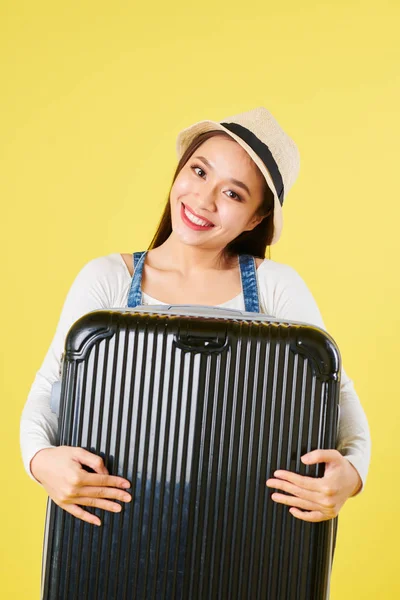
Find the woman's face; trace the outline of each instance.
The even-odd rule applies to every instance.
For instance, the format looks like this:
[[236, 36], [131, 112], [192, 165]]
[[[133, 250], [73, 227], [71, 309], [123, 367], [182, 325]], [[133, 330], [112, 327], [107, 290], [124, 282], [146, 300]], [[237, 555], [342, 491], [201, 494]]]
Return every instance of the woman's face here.
[[207, 140], [195, 151], [179, 173], [171, 189], [170, 198], [172, 226], [173, 232], [183, 243], [213, 249], [221, 250], [243, 231], [253, 229], [263, 218], [254, 214], [262, 202], [264, 178], [256, 165], [244, 149], [234, 140], [220, 136], [215, 136]]

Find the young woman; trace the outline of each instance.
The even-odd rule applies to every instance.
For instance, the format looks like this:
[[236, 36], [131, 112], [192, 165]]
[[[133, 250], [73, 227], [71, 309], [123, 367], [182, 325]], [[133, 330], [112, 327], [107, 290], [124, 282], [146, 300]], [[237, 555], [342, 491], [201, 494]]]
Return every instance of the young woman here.
[[[280, 319], [307, 322], [325, 329], [321, 315], [313, 297], [303, 280], [292, 267], [265, 258], [266, 248], [278, 241], [282, 228], [282, 204], [298, 174], [299, 156], [296, 145], [267, 110], [261, 107], [228, 118], [221, 122], [201, 121], [179, 133], [177, 143], [179, 161], [168, 201], [155, 236], [147, 252], [132, 255], [115, 253], [93, 259], [83, 266], [68, 292], [54, 338], [32, 385], [21, 418], [20, 440], [25, 469], [31, 478], [41, 484], [55, 503], [81, 520], [100, 525], [100, 520], [82, 507], [88, 506], [117, 511], [122, 510], [117, 501], [130, 502], [130, 482], [121, 477], [109, 475], [102, 458], [82, 448], [54, 445], [58, 419], [50, 410], [51, 384], [59, 378], [60, 359], [66, 335], [71, 325], [82, 315], [96, 309], [147, 304], [196, 304], [255, 310]], [[359, 493], [364, 487], [370, 460], [370, 439], [368, 422], [352, 382], [342, 367], [338, 445], [336, 450], [315, 450], [301, 458], [307, 464], [326, 463], [323, 478], [306, 477], [287, 471], [277, 471], [265, 485], [287, 493], [271, 495], [275, 501], [286, 505], [293, 516], [299, 519], [316, 522], [335, 517], [347, 499]], [[254, 263], [243, 265], [242, 255], [252, 255]], [[88, 473], [82, 465], [90, 466], [96, 472]]]

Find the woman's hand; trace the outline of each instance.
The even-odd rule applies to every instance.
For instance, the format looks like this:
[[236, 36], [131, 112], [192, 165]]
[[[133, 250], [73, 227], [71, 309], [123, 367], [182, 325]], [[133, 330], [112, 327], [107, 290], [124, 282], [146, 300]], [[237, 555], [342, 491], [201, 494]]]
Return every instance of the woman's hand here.
[[[43, 486], [49, 495], [56, 504], [74, 516], [92, 524], [101, 525], [101, 521], [98, 517], [83, 509], [80, 505], [95, 507], [116, 512], [121, 511], [122, 506], [105, 498], [129, 502], [132, 496], [123, 489], [131, 487], [129, 481], [121, 477], [109, 475], [101, 457], [82, 448], [67, 446], [60, 446], [55, 448], [47, 448], [39, 451], [31, 461], [31, 471], [34, 476]], [[85, 470], [82, 465], [90, 466], [96, 473], [91, 473]]]
[[267, 480], [266, 485], [289, 493], [291, 496], [274, 492], [271, 497], [274, 501], [293, 507], [288, 511], [298, 519], [311, 522], [317, 522], [331, 519], [337, 516], [341, 508], [348, 498], [356, 494], [361, 487], [362, 481], [357, 471], [349, 461], [336, 450], [314, 450], [301, 457], [302, 463], [309, 464], [326, 463], [324, 477], [313, 477], [303, 476], [289, 471], [279, 470], [274, 473], [275, 478]]

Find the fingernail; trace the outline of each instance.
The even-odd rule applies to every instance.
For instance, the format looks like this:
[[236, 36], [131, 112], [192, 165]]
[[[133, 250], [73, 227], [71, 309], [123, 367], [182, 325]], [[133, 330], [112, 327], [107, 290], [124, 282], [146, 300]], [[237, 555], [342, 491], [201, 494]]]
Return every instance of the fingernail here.
[[122, 485], [122, 487], [126, 488], [130, 488], [131, 486], [132, 485], [128, 482], [123, 482]]

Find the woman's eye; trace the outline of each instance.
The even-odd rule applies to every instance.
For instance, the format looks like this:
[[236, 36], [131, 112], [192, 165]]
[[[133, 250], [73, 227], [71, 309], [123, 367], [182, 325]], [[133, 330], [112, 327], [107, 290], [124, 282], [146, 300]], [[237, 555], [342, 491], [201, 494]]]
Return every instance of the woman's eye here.
[[240, 201], [242, 200], [240, 196], [235, 192], [231, 191], [233, 190], [228, 190], [228, 192], [230, 192], [234, 194], [236, 196], [232, 199], [236, 199]]
[[[191, 167], [193, 170], [198, 169], [204, 173], [205, 175], [205, 171], [202, 168], [197, 165], [194, 165]], [[196, 171], [195, 171], [196, 173], [198, 172]]]

